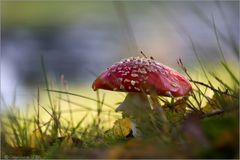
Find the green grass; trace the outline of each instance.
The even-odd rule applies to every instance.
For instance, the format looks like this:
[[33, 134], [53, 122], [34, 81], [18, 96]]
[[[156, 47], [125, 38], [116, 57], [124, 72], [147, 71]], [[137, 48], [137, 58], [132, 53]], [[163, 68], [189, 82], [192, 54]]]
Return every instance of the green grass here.
[[[239, 111], [239, 79], [235, 71], [227, 62], [221, 62], [217, 69], [209, 71], [206, 69], [199, 58], [198, 59], [202, 73], [202, 79], [196, 79], [197, 76], [191, 73], [179, 58], [178, 63], [180, 67], [191, 82], [193, 87], [193, 93], [188, 97], [184, 97], [180, 99], [153, 96], [160, 103], [157, 107], [161, 107], [163, 111], [159, 109], [144, 113], [145, 120], [141, 122], [138, 128], [144, 135], [140, 138], [133, 138], [130, 131], [126, 130], [126, 124], [122, 123], [121, 114], [113, 112], [117, 102], [123, 101], [124, 95], [113, 93], [108, 91], [104, 92], [100, 91], [89, 93], [90, 87], [85, 90], [79, 89], [83, 92], [71, 91], [63, 75], [60, 78], [60, 86], [52, 87], [47, 75], [47, 70], [42, 56], [41, 61], [45, 86], [37, 89], [37, 96], [28, 112], [22, 112], [15, 104], [15, 99], [11, 105], [5, 107], [9, 109], [1, 114], [1, 157], [14, 157], [24, 158], [25, 155], [32, 158], [36, 157], [49, 158], [149, 158], [239, 158], [238, 145], [239, 129], [238, 125]], [[120, 128], [117, 128], [113, 122], [118, 120]], [[163, 116], [167, 118], [167, 121], [163, 121]], [[116, 129], [120, 129], [120, 132], [116, 132]], [[221, 77], [218, 73], [225, 75]]]
[[[16, 106], [14, 101], [11, 105], [6, 105], [7, 111], [1, 113], [1, 158], [7, 157], [28, 158], [100, 158], [104, 159], [109, 158], [206, 158], [239, 158], [239, 74], [238, 76], [239, 69], [234, 69], [232, 65], [225, 59], [221, 44], [221, 38], [233, 48], [234, 55], [238, 58], [238, 51], [239, 47], [236, 43], [232, 43], [232, 38], [227, 42], [227, 38], [223, 36], [215, 24], [214, 17], [212, 17], [212, 21], [206, 21], [207, 25], [212, 27], [216, 38], [219, 55], [222, 59], [219, 65], [211, 64], [208, 66], [204, 65], [195, 47], [193, 40], [189, 37], [194, 53], [199, 64], [194, 70], [198, 72], [189, 71], [180, 58], [178, 61], [179, 66], [191, 82], [194, 90], [192, 95], [179, 99], [152, 96], [159, 101], [160, 106], [163, 110], [156, 110], [144, 113], [147, 118], [139, 127], [144, 136], [141, 138], [132, 138], [130, 131], [128, 135], [116, 134], [115, 130], [117, 125], [114, 121], [122, 122], [121, 114], [113, 112], [117, 103], [122, 102], [125, 95], [104, 91], [90, 92], [90, 86], [86, 87], [79, 87], [73, 86], [74, 89], [70, 89], [71, 85], [67, 83], [62, 75], [60, 79], [60, 86], [52, 86], [48, 77], [46, 68], [43, 57], [41, 57], [41, 62], [44, 80], [44, 86], [37, 89], [37, 96], [33, 103], [29, 108], [30, 112], [23, 112]], [[124, 123], [118, 128], [122, 131], [127, 128]], [[167, 121], [163, 121], [163, 116], [167, 116]]]
[[[231, 69], [226, 63], [222, 62], [222, 70], [225, 70], [231, 80], [231, 85], [212, 74], [212, 78], [216, 80], [220, 85], [214, 85], [207, 79], [207, 83], [194, 80], [180, 59], [178, 62], [180, 66], [192, 82], [194, 89], [194, 93], [186, 99], [178, 100], [175, 99], [158, 97], [159, 101], [163, 108], [169, 122], [163, 131], [164, 124], [161, 120], [161, 114], [157, 111], [149, 114], [150, 119], [141, 124], [140, 128], [144, 135], [144, 139], [132, 138], [114, 134], [111, 129], [114, 121], [122, 118], [114, 113], [114, 104], [107, 104], [106, 93], [97, 92], [95, 97], [89, 97], [84, 94], [75, 93], [68, 90], [65, 85], [65, 89], [61, 90], [50, 87], [44, 65], [42, 65], [45, 77], [45, 87], [41, 90], [38, 89], [38, 96], [34, 105], [34, 114], [23, 113], [15, 106], [8, 106], [8, 111], [1, 114], [1, 127], [2, 149], [1, 156], [13, 156], [22, 157], [27, 156], [32, 157], [36, 155], [42, 158], [59, 158], [63, 157], [88, 158], [92, 157], [97, 158], [125, 158], [138, 157], [134, 153], [134, 149], [142, 145], [142, 149], [146, 148], [145, 158], [150, 153], [154, 156], [165, 158], [169, 156], [192, 158], [200, 157], [205, 158], [237, 158], [239, 154], [237, 149], [238, 147], [234, 138], [238, 139], [238, 123], [239, 81]], [[96, 106], [95, 109], [85, 104], [83, 105], [73, 101], [73, 97], [87, 101], [91, 101]], [[47, 93], [48, 103], [42, 104], [40, 91]], [[81, 113], [75, 121], [75, 107], [81, 108]], [[165, 152], [160, 155], [156, 152], [160, 149]], [[228, 153], [223, 154], [221, 150], [228, 150]], [[207, 91], [212, 92], [212, 96], [206, 94]], [[150, 148], [152, 141], [157, 142]], [[191, 131], [193, 126], [197, 132]], [[125, 153], [129, 153], [128, 157], [124, 157]], [[178, 146], [183, 149], [178, 150], [176, 146]], [[64, 88], [63, 86], [58, 88]]]

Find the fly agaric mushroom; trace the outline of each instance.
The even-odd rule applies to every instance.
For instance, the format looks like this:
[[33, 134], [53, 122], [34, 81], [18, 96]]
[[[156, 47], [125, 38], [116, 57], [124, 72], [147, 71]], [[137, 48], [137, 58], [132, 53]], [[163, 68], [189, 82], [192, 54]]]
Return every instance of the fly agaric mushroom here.
[[[102, 89], [110, 90], [115, 91], [129, 92], [125, 99], [115, 111], [124, 111], [129, 114], [133, 114], [133, 112], [140, 111], [136, 116], [143, 115], [143, 109], [150, 108], [149, 101], [146, 95], [154, 93], [156, 95], [163, 96], [178, 97], [187, 96], [192, 90], [190, 82], [182, 75], [173, 69], [154, 60], [155, 59], [149, 58], [132, 57], [130, 58], [121, 60], [113, 65], [104, 72], [98, 76], [92, 85], [93, 90]], [[133, 107], [136, 110], [132, 110]]]

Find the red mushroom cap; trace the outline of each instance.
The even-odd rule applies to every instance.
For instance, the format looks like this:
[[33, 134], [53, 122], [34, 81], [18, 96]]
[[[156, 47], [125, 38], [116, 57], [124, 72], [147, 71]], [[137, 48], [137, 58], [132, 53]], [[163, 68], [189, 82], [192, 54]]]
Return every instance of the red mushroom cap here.
[[118, 91], [131, 92], [143, 92], [147, 94], [154, 90], [158, 95], [179, 97], [177, 96], [186, 96], [192, 89], [190, 82], [182, 75], [173, 69], [162, 64], [152, 59], [146, 58], [132, 57], [130, 58], [121, 60], [120, 62], [116, 63], [109, 68], [99, 76], [95, 80], [92, 85], [93, 90], [102, 89]]

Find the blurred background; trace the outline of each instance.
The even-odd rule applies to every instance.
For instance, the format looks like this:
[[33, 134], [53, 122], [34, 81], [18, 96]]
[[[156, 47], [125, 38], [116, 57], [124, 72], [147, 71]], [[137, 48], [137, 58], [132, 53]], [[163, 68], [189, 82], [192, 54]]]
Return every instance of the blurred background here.
[[[224, 58], [232, 64], [236, 64], [234, 68], [238, 70], [238, 50], [236, 42], [239, 43], [239, 1], [213, 1], [209, 2], [205, 1], [194, 2], [190, 1], [165, 2], [165, 1], [139, 2], [129, 1], [119, 2], [93, 1], [89, 2], [81, 1], [1, 1], [1, 97], [7, 104], [11, 104], [15, 99], [18, 106], [24, 106], [32, 101], [36, 97], [37, 87], [44, 88], [44, 80], [41, 65], [41, 56], [43, 54], [49, 78], [55, 85], [59, 84], [62, 73], [69, 84], [69, 90], [73, 92], [90, 96], [96, 96], [90, 86], [98, 74], [114, 63], [124, 58], [132, 56], [141, 56], [139, 51], [143, 51], [147, 56], [152, 56], [158, 61], [174, 68], [180, 71], [176, 62], [177, 58], [181, 58], [186, 66], [197, 75], [198, 73], [198, 63], [196, 59], [190, 39], [192, 39], [198, 55], [208, 69], [214, 69], [208, 66], [214, 65]], [[220, 55], [221, 49], [224, 54]], [[216, 37], [217, 32], [218, 40]]]

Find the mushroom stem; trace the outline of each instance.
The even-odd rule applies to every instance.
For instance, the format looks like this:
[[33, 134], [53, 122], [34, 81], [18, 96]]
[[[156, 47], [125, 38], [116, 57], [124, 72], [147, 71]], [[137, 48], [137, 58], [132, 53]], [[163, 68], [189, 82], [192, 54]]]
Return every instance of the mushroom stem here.
[[152, 94], [149, 99], [146, 94], [142, 93], [138, 93], [130, 92], [126, 97], [122, 103], [117, 107], [115, 111], [117, 112], [122, 111], [123, 115], [123, 116], [127, 116], [131, 118], [132, 124], [132, 129], [134, 137], [138, 137], [142, 135], [138, 128], [140, 127], [143, 122], [149, 121], [149, 113], [150, 113], [154, 110], [160, 112], [161, 119], [163, 123], [163, 129], [166, 130], [166, 127], [168, 123], [168, 121], [165, 115], [163, 110], [158, 101], [156, 96], [152, 96]]
[[123, 102], [117, 107], [115, 111], [117, 112], [121, 111], [124, 117], [126, 116], [130, 118], [131, 119], [132, 131], [134, 137], [141, 137], [142, 135], [141, 130], [140, 132], [139, 127], [143, 126], [140, 124], [145, 121], [144, 120], [146, 121], [148, 114], [151, 109], [151, 106], [148, 100], [148, 96], [142, 93], [137, 93], [131, 92], [127, 94], [127, 95]]
[[151, 108], [150, 103], [149, 103], [147, 95], [141, 93], [137, 93], [132, 92], [128, 93], [126, 97], [122, 103], [116, 108], [115, 112], [121, 111], [127, 114], [132, 115], [134, 114], [135, 116], [139, 111], [146, 110], [150, 110]]
[[150, 102], [153, 109], [158, 111], [160, 113], [162, 121], [165, 123], [169, 123], [168, 122], [166, 115], [164, 113], [163, 109], [160, 105], [158, 101], [157, 96], [153, 95], [150, 95], [150, 98], [151, 102]]

